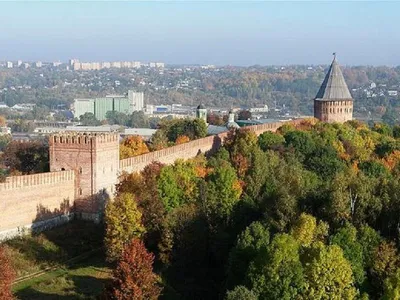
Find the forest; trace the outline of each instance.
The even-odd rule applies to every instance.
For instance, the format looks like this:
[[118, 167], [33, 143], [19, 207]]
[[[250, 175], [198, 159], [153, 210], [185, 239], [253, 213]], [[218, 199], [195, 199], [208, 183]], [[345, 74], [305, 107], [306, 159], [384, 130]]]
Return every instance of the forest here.
[[[178, 161], [173, 165], [151, 164], [138, 174], [125, 174], [120, 182], [115, 200], [105, 208], [105, 242], [108, 260], [116, 264], [113, 283], [108, 290], [110, 299], [287, 299], [398, 299], [400, 291], [400, 258], [398, 251], [400, 211], [399, 193], [400, 163], [400, 127], [377, 124], [370, 128], [358, 121], [351, 121], [344, 124], [326, 124], [310, 119], [297, 126], [284, 125], [276, 133], [266, 132], [258, 137], [245, 129], [231, 131], [218, 152], [208, 157], [201, 156], [185, 161]], [[147, 276], [141, 277], [133, 271], [132, 263], [138, 256]]]

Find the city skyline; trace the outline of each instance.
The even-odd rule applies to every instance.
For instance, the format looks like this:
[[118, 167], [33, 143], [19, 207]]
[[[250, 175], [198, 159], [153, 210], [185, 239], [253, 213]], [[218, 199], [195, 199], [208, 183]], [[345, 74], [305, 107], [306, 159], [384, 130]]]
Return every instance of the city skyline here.
[[374, 2], [171, 2], [84, 2], [0, 2], [0, 42], [3, 46], [0, 52], [0, 60], [63, 61], [75, 57], [83, 61], [160, 61], [170, 64], [205, 64], [245, 66], [257, 65], [325, 64], [331, 53], [336, 51], [341, 65], [399, 65], [400, 38], [396, 31], [400, 24], [396, 16], [400, 3], [392, 2], [379, 3]]

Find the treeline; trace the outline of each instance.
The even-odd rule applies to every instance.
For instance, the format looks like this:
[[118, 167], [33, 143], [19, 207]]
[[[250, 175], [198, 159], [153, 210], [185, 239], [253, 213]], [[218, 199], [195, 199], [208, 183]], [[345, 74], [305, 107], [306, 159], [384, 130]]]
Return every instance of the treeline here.
[[[298, 126], [284, 125], [275, 133], [267, 132], [258, 137], [244, 129], [230, 132], [221, 149], [211, 157], [200, 156], [186, 161], [178, 160], [174, 165], [150, 164], [141, 173], [123, 175], [117, 189], [116, 199], [107, 206], [105, 215], [106, 235], [105, 241], [109, 260], [115, 262], [119, 271], [133, 259], [127, 253], [142, 253], [141, 257], [146, 257], [146, 276], [134, 279], [126, 274], [137, 274], [124, 268], [126, 272], [116, 271], [114, 284], [110, 288], [112, 298], [127, 292], [128, 298], [146, 292], [146, 299], [301, 299], [397, 299], [400, 288], [400, 257], [398, 253], [400, 216], [399, 186], [400, 172], [400, 128], [377, 124], [370, 128], [360, 122], [352, 121], [342, 124], [328, 124], [307, 120]], [[148, 282], [143, 283], [143, 278], [150, 278]]]

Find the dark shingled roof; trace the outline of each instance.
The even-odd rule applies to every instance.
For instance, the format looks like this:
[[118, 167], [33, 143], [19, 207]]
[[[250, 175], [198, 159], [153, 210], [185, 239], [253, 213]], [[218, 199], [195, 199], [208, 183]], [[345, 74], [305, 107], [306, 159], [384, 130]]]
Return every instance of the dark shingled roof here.
[[197, 108], [198, 109], [205, 109], [205, 107], [200, 103]]
[[352, 97], [345, 81], [339, 65], [336, 60], [336, 57], [334, 57], [333, 61], [319, 90], [315, 98], [315, 99], [320, 100], [324, 100], [328, 101], [333, 100], [347, 100], [352, 99]]

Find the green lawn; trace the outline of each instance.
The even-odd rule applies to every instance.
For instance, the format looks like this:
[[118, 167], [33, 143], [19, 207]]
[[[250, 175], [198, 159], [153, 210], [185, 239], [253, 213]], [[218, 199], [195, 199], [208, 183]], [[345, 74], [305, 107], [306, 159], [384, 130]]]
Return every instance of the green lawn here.
[[111, 275], [110, 270], [105, 263], [104, 257], [100, 254], [86, 259], [83, 263], [49, 272], [43, 275], [18, 283], [13, 286], [14, 295], [19, 299], [33, 300], [50, 299], [95, 299], [102, 291], [105, 284]]

